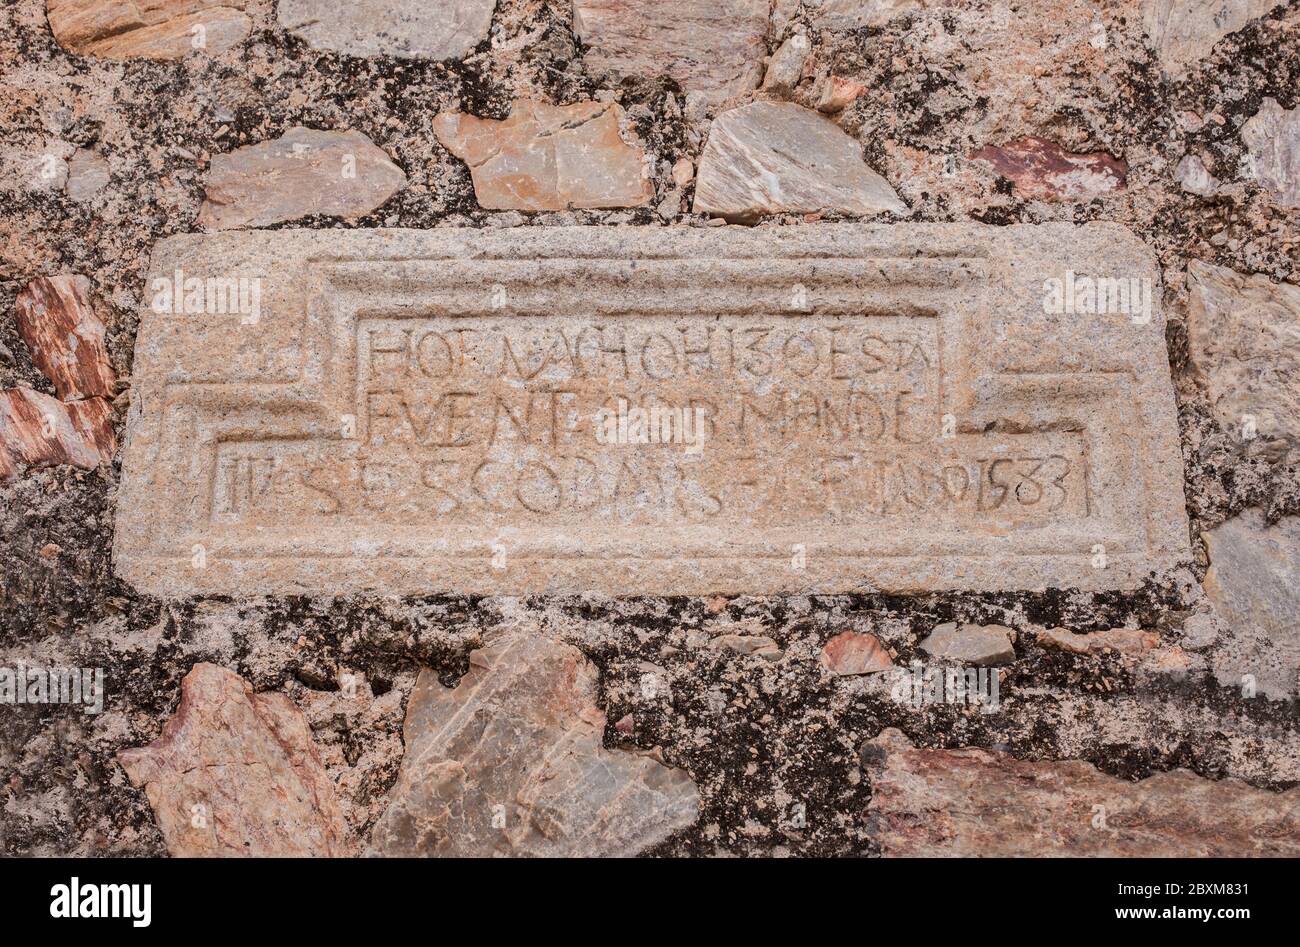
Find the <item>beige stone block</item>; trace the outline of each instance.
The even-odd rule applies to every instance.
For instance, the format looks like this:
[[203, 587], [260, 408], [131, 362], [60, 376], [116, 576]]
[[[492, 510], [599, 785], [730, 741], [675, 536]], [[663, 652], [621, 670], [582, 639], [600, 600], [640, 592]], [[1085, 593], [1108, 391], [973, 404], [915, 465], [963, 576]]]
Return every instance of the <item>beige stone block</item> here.
[[[495, 231], [275, 231], [176, 236], [156, 246], [137, 345], [115, 538], [116, 570], [139, 588], [169, 597], [201, 593], [515, 593], [596, 590], [612, 594], [779, 593], [964, 589], [1128, 588], [1189, 558], [1181, 462], [1154, 260], [1133, 234], [1116, 225], [848, 225], [670, 230], [538, 227]], [[1091, 313], [1081, 287], [1095, 278], [1146, 281], [1152, 306], [1144, 313]], [[1066, 287], [1070, 313], [1053, 312], [1052, 280]]]

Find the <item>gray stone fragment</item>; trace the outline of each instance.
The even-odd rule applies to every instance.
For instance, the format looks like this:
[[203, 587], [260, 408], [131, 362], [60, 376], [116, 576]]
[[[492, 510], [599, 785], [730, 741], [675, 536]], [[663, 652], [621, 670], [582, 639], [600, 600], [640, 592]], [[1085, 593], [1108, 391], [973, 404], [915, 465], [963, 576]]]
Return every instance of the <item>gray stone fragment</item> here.
[[109, 180], [109, 169], [106, 160], [91, 149], [79, 149], [72, 157], [68, 164], [68, 177], [65, 184], [65, 192], [70, 199], [79, 203], [92, 202], [107, 185]]
[[407, 58], [451, 59], [463, 56], [487, 37], [497, 0], [353, 0], [341, 3], [334, 0], [278, 0], [278, 18], [281, 26], [306, 40], [313, 48], [340, 52], [359, 57], [386, 55]]
[[1241, 137], [1247, 149], [1247, 174], [1275, 196], [1280, 206], [1286, 208], [1300, 208], [1300, 107], [1285, 111], [1273, 98], [1265, 98], [1257, 112], [1242, 128]]
[[719, 216], [731, 222], [749, 223], [766, 214], [828, 211], [863, 216], [886, 212], [903, 215], [909, 210], [886, 181], [865, 165], [858, 144], [823, 115], [792, 103], [757, 102], [722, 113], [713, 123], [700, 166], [694, 204], [694, 212]]
[[521, 629], [471, 653], [470, 670], [454, 688], [443, 687], [434, 671], [422, 671], [410, 699], [404, 729], [406, 752], [389, 807], [375, 827], [372, 844], [378, 854], [404, 856], [632, 856], [690, 826], [698, 816], [699, 796], [687, 773], [664, 765], [652, 755], [603, 749], [605, 715], [595, 704], [597, 672], [578, 649]]
[[1016, 657], [1008, 628], [998, 625], [985, 626], [948, 622], [935, 627], [930, 634], [921, 644], [921, 648], [933, 657], [968, 665], [983, 666], [1003, 664], [1014, 661]]
[[1294, 692], [1300, 663], [1300, 517], [1287, 517], [1267, 527], [1260, 511], [1251, 509], [1204, 534], [1211, 562], [1203, 583], [1216, 612], [1230, 630], [1232, 638], [1216, 658], [1215, 667], [1221, 682], [1234, 687], [1241, 683], [1241, 675], [1252, 675], [1258, 690], [1280, 698]]

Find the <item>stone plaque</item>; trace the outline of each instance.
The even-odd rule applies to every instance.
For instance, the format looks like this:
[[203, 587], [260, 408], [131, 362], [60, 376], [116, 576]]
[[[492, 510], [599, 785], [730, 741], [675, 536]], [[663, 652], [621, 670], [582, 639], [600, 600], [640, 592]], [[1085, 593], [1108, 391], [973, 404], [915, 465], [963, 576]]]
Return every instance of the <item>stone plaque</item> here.
[[1181, 462], [1155, 266], [1143, 244], [1118, 225], [993, 227], [970, 225], [819, 225], [753, 229], [525, 228], [507, 231], [272, 231], [171, 237], [156, 248], [139, 328], [114, 557], [123, 577], [151, 593], [536, 593], [685, 594], [1132, 587], [1189, 556]]

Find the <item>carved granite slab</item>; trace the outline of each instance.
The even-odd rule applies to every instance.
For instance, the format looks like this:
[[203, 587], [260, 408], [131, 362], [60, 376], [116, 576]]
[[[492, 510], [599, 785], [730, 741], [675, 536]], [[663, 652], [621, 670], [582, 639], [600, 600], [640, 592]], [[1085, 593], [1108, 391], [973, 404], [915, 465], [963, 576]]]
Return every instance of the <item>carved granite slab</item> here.
[[972, 589], [1127, 588], [1189, 557], [1181, 465], [1156, 271], [1148, 249], [1119, 225], [832, 225], [656, 231], [574, 227], [493, 231], [275, 231], [176, 236], [156, 247], [138, 339], [115, 541], [116, 569], [139, 588], [161, 595], [370, 591], [399, 594], [601, 591], [616, 594]]

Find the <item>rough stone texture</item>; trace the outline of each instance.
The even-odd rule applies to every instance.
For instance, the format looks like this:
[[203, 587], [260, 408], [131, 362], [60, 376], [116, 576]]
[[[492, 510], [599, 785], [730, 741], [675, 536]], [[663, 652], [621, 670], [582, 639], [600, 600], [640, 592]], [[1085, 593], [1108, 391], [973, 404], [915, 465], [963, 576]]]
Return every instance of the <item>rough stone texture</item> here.
[[364, 135], [354, 131], [322, 131], [296, 126], [277, 139], [239, 149], [213, 158], [206, 184], [206, 199], [198, 215], [197, 226], [207, 230], [265, 226], [317, 214], [350, 218], [365, 215], [385, 202], [406, 184], [406, 174]]
[[745, 633], [725, 633], [712, 638], [709, 643], [714, 650], [728, 651], [745, 656], [752, 656], [774, 664], [783, 657], [783, 652], [778, 642], [765, 635]]
[[[117, 567], [132, 582], [157, 594], [379, 591], [385, 594], [602, 590], [614, 594], [1043, 588], [1131, 588], [1188, 558], [1186, 521], [1160, 311], [1140, 325], [1123, 314], [1062, 320], [1043, 312], [1043, 280], [1075, 273], [1155, 275], [1142, 245], [1119, 227], [825, 226], [810, 228], [641, 231], [576, 227], [485, 232], [287, 231], [179, 237], [159, 244], [152, 273], [235, 274], [261, 281], [261, 320], [249, 327], [238, 314], [143, 311], [116, 531]], [[675, 443], [642, 444], [597, 420], [659, 406], [690, 409]], [[807, 401], [808, 379], [817, 379], [825, 405]], [[1092, 564], [1099, 540], [1108, 546], [1105, 568]], [[207, 550], [205, 568], [191, 567], [194, 546]], [[695, 428], [710, 432], [692, 454]]]
[[79, 149], [68, 163], [68, 177], [64, 188], [69, 198], [80, 203], [88, 203], [94, 201], [107, 186], [110, 178], [110, 172], [106, 161], [95, 152], [89, 149]]
[[972, 153], [971, 159], [988, 162], [998, 174], [1013, 181], [1017, 189], [1027, 197], [1050, 200], [1086, 201], [1123, 187], [1126, 180], [1127, 168], [1123, 162], [1106, 153], [1072, 154], [1056, 143], [1037, 137], [1027, 137], [999, 146], [987, 146]]
[[105, 327], [95, 312], [90, 299], [90, 280], [83, 275], [65, 274], [33, 280], [17, 297], [15, 311], [18, 329], [32, 354], [33, 363], [52, 381], [60, 400], [76, 400], [97, 396], [111, 397], [114, 393], [116, 379], [104, 341]]
[[1190, 154], [1183, 157], [1175, 170], [1175, 175], [1181, 186], [1187, 192], [1207, 197], [1215, 194], [1223, 184], [1211, 174], [1201, 159], [1195, 155]]
[[[1269, 527], [1258, 510], [1250, 510], [1204, 533], [1210, 564], [1203, 584], [1218, 616], [1234, 631], [1247, 639], [1262, 637], [1273, 654], [1240, 663], [1232, 660], [1233, 670], [1254, 675], [1262, 691], [1280, 697], [1296, 693], [1300, 666], [1300, 517], [1288, 517]], [[1277, 665], [1276, 673], [1269, 673], [1269, 665]]]
[[1265, 98], [1256, 114], [1243, 127], [1241, 137], [1248, 150], [1248, 173], [1277, 198], [1279, 206], [1293, 209], [1300, 208], [1300, 106], [1286, 111], [1273, 98]]
[[886, 181], [864, 164], [857, 144], [831, 122], [816, 112], [792, 103], [758, 102], [725, 112], [714, 120], [701, 161], [694, 201], [694, 212], [719, 216], [733, 222], [748, 222], [766, 214], [834, 212], [863, 217], [884, 212], [907, 215], [907, 208]]
[[691, 825], [698, 815], [699, 795], [686, 772], [666, 766], [652, 755], [605, 750], [601, 745], [607, 718], [596, 704], [597, 672], [576, 647], [548, 640], [532, 629], [507, 635], [470, 654], [470, 670], [454, 688], [443, 687], [433, 672], [422, 672], [409, 703], [404, 731], [406, 752], [390, 806], [376, 827], [372, 842], [375, 852], [386, 855], [451, 857], [462, 856], [569, 857], [633, 856]]
[[[1133, 591], [954, 591], [915, 595], [535, 596], [530, 598], [210, 595], [163, 605], [113, 575], [111, 549], [120, 475], [112, 464], [88, 471], [65, 465], [29, 471], [0, 488], [0, 662], [107, 668], [111, 705], [97, 717], [63, 706], [11, 708], [0, 715], [0, 852], [5, 856], [158, 856], [167, 852], [150, 806], [113, 760], [118, 748], [148, 744], [174, 707], [181, 678], [200, 660], [238, 669], [258, 691], [285, 692], [304, 712], [355, 833], [367, 839], [401, 764], [404, 708], [420, 667], [456, 682], [485, 626], [515, 613], [566, 634], [600, 669], [610, 746], [630, 751], [658, 746], [688, 767], [701, 792], [701, 819], [654, 854], [696, 856], [879, 854], [867, 833], [871, 779], [859, 772], [856, 749], [890, 723], [926, 747], [1008, 746], [1024, 760], [1084, 759], [1126, 782], [1177, 766], [1274, 790], [1300, 785], [1300, 733], [1293, 704], [1244, 695], [1242, 674], [1281, 676], [1277, 650], [1265, 635], [1246, 643], [1208, 610], [1201, 543], [1189, 568]], [[248, 5], [254, 33], [219, 56], [190, 53], [180, 62], [115, 61], [66, 53], [52, 36], [43, 0], [0, 2], [0, 387], [51, 391], [15, 328], [15, 295], [38, 276], [74, 271], [92, 276], [119, 377], [129, 372], [155, 242], [193, 227], [210, 157], [276, 137], [295, 126], [360, 129], [411, 174], [408, 186], [361, 227], [476, 230], [511, 225], [548, 235], [576, 223], [648, 233], [705, 226], [690, 210], [691, 173], [708, 134], [697, 98], [661, 76], [608, 80], [584, 70], [567, 3], [499, 0], [490, 38], [461, 60], [362, 59], [313, 49], [278, 25], [273, 0]], [[1187, 499], [1194, 537], [1254, 505], [1273, 518], [1300, 514], [1300, 473], [1262, 437], [1248, 443], [1216, 421], [1193, 377], [1186, 351], [1187, 263], [1193, 259], [1295, 285], [1300, 219], [1248, 176], [1241, 130], [1268, 97], [1292, 109], [1300, 82], [1300, 10], [1292, 3], [1226, 37], [1180, 82], [1165, 82], [1133, 6], [1070, 0], [1011, 4], [1003, 0], [932, 4], [872, 29], [828, 31], [811, 20], [806, 5], [778, 0], [768, 50], [802, 29], [815, 45], [795, 100], [809, 106], [823, 71], [870, 89], [835, 117], [920, 221], [972, 220], [997, 225], [1109, 219], [1132, 229], [1150, 249], [1160, 270]], [[432, 121], [444, 109], [503, 119], [517, 99], [618, 102], [644, 147], [657, 198], [640, 208], [515, 215], [479, 207], [466, 166], [438, 143]], [[1155, 630], [1211, 665], [1183, 676], [1145, 673], [1139, 660], [1074, 655], [1028, 642], [1005, 672], [999, 712], [897, 704], [873, 676], [831, 678], [818, 663], [825, 641], [847, 628], [877, 635], [903, 666], [925, 658], [918, 641], [944, 621], [1094, 631], [1126, 626]], [[1128, 184], [1085, 204], [1030, 200], [969, 152], [1025, 136], [1047, 137], [1074, 153], [1104, 151], [1129, 163]], [[787, 655], [776, 664], [707, 647], [713, 619], [753, 620]], [[103, 155], [113, 175], [93, 203], [72, 202], [61, 183], [80, 148]], [[1193, 152], [1223, 185], [1211, 200], [1182, 191], [1173, 170]], [[672, 693], [643, 689], [643, 662], [659, 665]], [[775, 229], [822, 227], [787, 214], [765, 222]], [[363, 678], [352, 699], [338, 679], [341, 669]], [[314, 218], [302, 226], [337, 229], [339, 220]], [[1014, 915], [1020, 892], [999, 901]]]
[[156, 59], [177, 59], [196, 51], [214, 54], [238, 45], [247, 37], [251, 28], [251, 19], [242, 11], [248, 0], [145, 0], [141, 2], [122, 2], [118, 0], [48, 0], [49, 25], [60, 44], [70, 52], [111, 59], [141, 58]]
[[1199, 66], [1201, 62], [1224, 37], [1241, 29], [1247, 22], [1268, 12], [1279, 4], [1280, 0], [1142, 0], [1142, 24], [1154, 47], [1165, 72], [1174, 77], [1180, 77]]
[[764, 91], [780, 95], [789, 95], [802, 77], [803, 69], [812, 46], [806, 35], [798, 32], [782, 43], [770, 58], [762, 85]]
[[116, 448], [112, 408], [104, 398], [92, 398], [66, 403], [29, 388], [0, 390], [0, 481], [13, 476], [21, 467], [40, 467], [67, 464], [86, 469], [111, 461]]
[[1016, 657], [1010, 634], [1010, 629], [997, 625], [987, 626], [949, 622], [935, 627], [921, 643], [920, 648], [932, 657], [965, 665], [985, 666], [1004, 664], [1014, 661]]
[[863, 747], [862, 757], [874, 785], [869, 809], [873, 837], [883, 855], [898, 857], [1295, 857], [1300, 851], [1300, 788], [1277, 794], [1232, 779], [1212, 781], [1182, 769], [1156, 773], [1136, 783], [1108, 776], [1086, 761], [1036, 762], [1016, 759], [1008, 753], [976, 749], [917, 749], [898, 729], [889, 729]]
[[443, 112], [433, 123], [439, 142], [471, 168], [476, 200], [484, 208], [535, 211], [639, 206], [653, 197], [653, 188], [645, 173], [643, 152], [639, 141], [625, 141], [621, 131], [624, 115], [617, 104], [587, 102], [558, 107], [539, 102], [521, 101], [514, 103], [509, 119], [497, 121], [457, 112]]
[[886, 671], [895, 666], [887, 650], [874, 635], [845, 631], [830, 639], [822, 649], [821, 664], [835, 676], [852, 676]]
[[1037, 632], [1037, 638], [1040, 644], [1076, 654], [1097, 655], [1111, 651], [1133, 655], [1140, 654], [1153, 649], [1159, 645], [1159, 635], [1148, 631], [1122, 628], [1103, 630], [1080, 635], [1064, 628], [1053, 628]]
[[1254, 433], [1267, 438], [1285, 437], [1300, 444], [1300, 286], [1273, 282], [1260, 275], [1248, 275], [1193, 260], [1188, 267], [1189, 304], [1187, 321], [1189, 353], [1196, 380], [1203, 389], [1217, 418], [1224, 427], [1240, 433], [1252, 418]]
[[497, 0], [349, 0], [341, 3], [336, 0], [279, 0], [276, 13], [281, 26], [306, 40], [313, 48], [340, 52], [357, 57], [392, 56], [441, 60], [459, 57], [470, 51], [487, 37]]
[[867, 27], [882, 27], [894, 18], [929, 5], [928, 0], [808, 0], [807, 6], [814, 21], [823, 28], [834, 30], [849, 30]]
[[349, 855], [354, 848], [333, 786], [323, 766], [304, 716], [283, 693], [258, 694], [235, 672], [207, 663], [198, 663], [184, 678], [180, 704], [157, 740], [144, 747], [122, 750], [117, 757], [133, 784], [144, 788], [171, 855], [180, 857], [245, 856], [284, 857]]
[[702, 93], [709, 101], [719, 102], [756, 88], [762, 78], [769, 0], [729, 0], [724, 4], [711, 0], [657, 0], [651, 4], [639, 0], [573, 0], [574, 33], [590, 48], [583, 57], [587, 70], [634, 77], [667, 74], [687, 91]]

